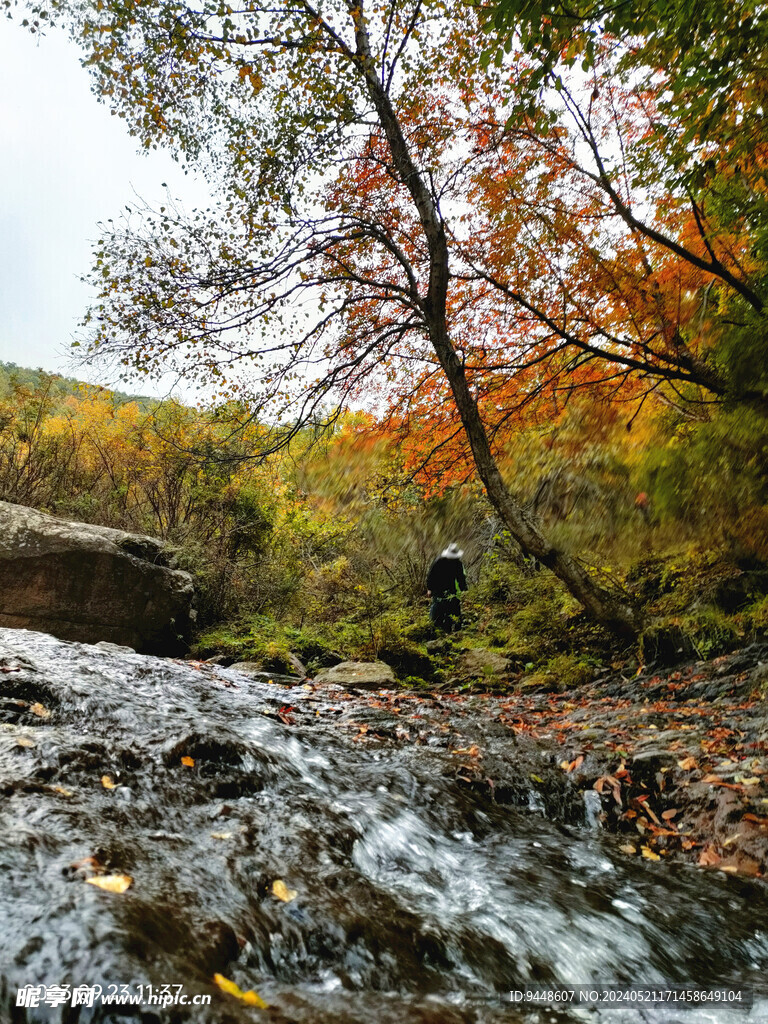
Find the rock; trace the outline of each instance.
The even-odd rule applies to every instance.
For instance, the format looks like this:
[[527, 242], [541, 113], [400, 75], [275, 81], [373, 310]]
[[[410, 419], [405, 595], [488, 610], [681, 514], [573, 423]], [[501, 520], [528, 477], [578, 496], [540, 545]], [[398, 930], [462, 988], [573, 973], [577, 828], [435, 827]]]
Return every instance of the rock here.
[[353, 689], [374, 689], [391, 687], [395, 685], [395, 677], [392, 669], [382, 662], [354, 662], [350, 661], [339, 664], [331, 668], [323, 670], [315, 676], [314, 682], [318, 684], [338, 684]]
[[307, 670], [300, 660], [293, 653], [281, 654], [276, 658], [261, 660], [246, 660], [238, 662], [231, 659], [227, 662], [228, 666], [250, 675], [263, 674], [271, 675], [275, 673], [296, 677], [302, 679], [307, 678]]
[[136, 653], [134, 648], [106, 641], [100, 641], [93, 646], [95, 646], [102, 650], [109, 651], [115, 653]]
[[307, 670], [305, 666], [297, 656], [291, 652], [287, 656], [287, 667], [290, 674], [294, 674], [303, 679], [307, 677]]
[[60, 639], [94, 643], [102, 641], [146, 653], [173, 655], [183, 653], [187, 646], [184, 641], [194, 619], [192, 579], [188, 573], [170, 568], [161, 541], [112, 529], [60, 519], [23, 506], [0, 502], [0, 626], [28, 629], [48, 633]]
[[457, 667], [462, 676], [470, 678], [490, 679], [507, 674], [511, 667], [509, 659], [496, 652], [485, 649], [473, 649], [467, 651], [460, 657]]
[[679, 625], [651, 624], [644, 631], [640, 640], [641, 655], [644, 664], [658, 668], [669, 667], [696, 653], [690, 639], [683, 631]]
[[292, 686], [298, 684], [306, 677], [306, 673], [302, 676], [266, 671], [261, 662], [253, 661], [244, 661], [231, 664], [230, 668], [256, 681], [266, 683], [272, 682], [278, 684]]
[[214, 666], [229, 667], [234, 663], [235, 659], [230, 656], [222, 654], [218, 654], [204, 660], [204, 664]]

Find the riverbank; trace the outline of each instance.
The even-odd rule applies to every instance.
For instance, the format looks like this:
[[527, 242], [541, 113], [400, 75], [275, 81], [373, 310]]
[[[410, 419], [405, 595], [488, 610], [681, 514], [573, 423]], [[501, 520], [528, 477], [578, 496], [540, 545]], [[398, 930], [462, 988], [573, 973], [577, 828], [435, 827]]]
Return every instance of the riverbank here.
[[529, 805], [566, 824], [586, 823], [616, 835], [624, 856], [649, 860], [674, 859], [741, 876], [764, 879], [768, 871], [768, 712], [764, 697], [768, 684], [768, 644], [756, 644], [710, 661], [689, 662], [657, 672], [640, 669], [633, 677], [610, 673], [566, 692], [487, 694], [405, 690], [362, 693], [304, 685], [309, 701], [285, 708], [286, 721], [303, 721], [317, 698], [330, 699], [338, 705], [338, 726], [359, 746], [425, 746], [452, 751], [456, 780], [477, 794], [484, 791], [489, 802]]

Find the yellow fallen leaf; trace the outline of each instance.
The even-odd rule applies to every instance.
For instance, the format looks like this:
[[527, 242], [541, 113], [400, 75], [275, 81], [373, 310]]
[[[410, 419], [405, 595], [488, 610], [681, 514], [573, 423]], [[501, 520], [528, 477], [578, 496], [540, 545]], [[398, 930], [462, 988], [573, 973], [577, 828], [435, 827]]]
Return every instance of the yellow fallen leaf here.
[[623, 853], [628, 854], [635, 854], [637, 851], [636, 847], [630, 843], [622, 844], [619, 848]]
[[209, 834], [212, 836], [210, 837], [221, 840], [224, 840], [232, 838], [233, 833], [229, 832], [213, 832]]
[[24, 747], [31, 748], [36, 746], [35, 741], [30, 738], [21, 736], [23, 737], [17, 737], [17, 745]]
[[279, 899], [284, 902], [291, 902], [298, 894], [296, 890], [289, 889], [283, 880], [277, 879], [272, 883], [272, 893]]
[[739, 781], [742, 785], [749, 786], [757, 785], [761, 783], [762, 779], [757, 777], [753, 776], [754, 777], [742, 778], [737, 777], [735, 781]]
[[239, 999], [245, 1003], [263, 1009], [268, 1008], [268, 1004], [255, 992], [251, 990], [245, 992], [238, 987], [237, 984], [220, 974], [216, 973], [213, 977], [216, 984], [222, 991]]
[[695, 757], [690, 756], [677, 762], [679, 768], [689, 771], [694, 769], [698, 766]]
[[53, 790], [63, 796], [68, 797], [72, 797], [73, 793], [65, 788], [60, 786], [53, 786]]
[[104, 788], [110, 790], [116, 788], [116, 784], [110, 776], [105, 774], [101, 778], [101, 783]]
[[86, 882], [103, 890], [115, 893], [123, 893], [132, 885], [133, 880], [130, 876], [124, 875], [114, 874], [112, 875], [103, 875], [86, 878]]
[[660, 856], [648, 847], [643, 845], [641, 848], [641, 853], [644, 858], [653, 861], [658, 861], [661, 859]]
[[182, 756], [181, 759], [182, 764], [188, 767], [195, 767], [195, 759], [191, 757], [187, 756]]
[[31, 705], [30, 710], [36, 715], [41, 718], [46, 719], [51, 716], [51, 711], [43, 706], [41, 703], [37, 702]]

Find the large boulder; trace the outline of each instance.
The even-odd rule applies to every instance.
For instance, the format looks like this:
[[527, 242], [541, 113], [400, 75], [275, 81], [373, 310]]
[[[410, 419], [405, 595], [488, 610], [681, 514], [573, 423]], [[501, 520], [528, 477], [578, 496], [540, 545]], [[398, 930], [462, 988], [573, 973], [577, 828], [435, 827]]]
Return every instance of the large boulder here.
[[391, 667], [382, 662], [356, 662], [350, 661], [341, 663], [331, 668], [324, 669], [315, 676], [314, 680], [315, 684], [337, 684], [350, 689], [367, 689], [392, 688], [395, 684], [395, 676]]
[[194, 619], [192, 579], [188, 573], [170, 568], [162, 543], [156, 539], [99, 526], [63, 520], [23, 506], [0, 502], [0, 626], [31, 629], [51, 634], [61, 639], [93, 643], [103, 641], [128, 646], [145, 653], [176, 654], [185, 650], [185, 640]]

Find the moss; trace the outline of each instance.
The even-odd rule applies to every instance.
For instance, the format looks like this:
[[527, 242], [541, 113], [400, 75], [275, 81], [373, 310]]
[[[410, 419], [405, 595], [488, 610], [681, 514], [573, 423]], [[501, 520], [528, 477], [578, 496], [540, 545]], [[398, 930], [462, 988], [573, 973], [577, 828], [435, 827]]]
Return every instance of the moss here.
[[289, 666], [289, 654], [296, 654], [308, 667], [313, 662], [321, 665], [333, 654], [329, 643], [312, 631], [304, 631], [287, 626], [268, 617], [259, 615], [243, 618], [234, 623], [212, 627], [200, 633], [193, 648], [193, 655], [201, 658], [223, 655], [236, 661], [260, 661], [266, 669], [278, 672], [285, 671]]
[[660, 666], [668, 666], [687, 657], [695, 657], [703, 660], [719, 656], [737, 647], [744, 640], [744, 632], [736, 618], [728, 615], [717, 608], [711, 607], [686, 615], [660, 620], [647, 627], [641, 638], [640, 647], [641, 656], [644, 663]]
[[377, 654], [378, 658], [388, 664], [400, 675], [418, 674], [420, 676], [428, 677], [432, 675], [433, 669], [432, 661], [424, 648], [404, 638], [398, 640], [390, 639], [379, 647]]
[[583, 657], [578, 657], [572, 654], [561, 654], [550, 658], [542, 669], [524, 676], [519, 685], [520, 689], [532, 691], [561, 692], [579, 687], [591, 681], [594, 675], [594, 666]]
[[685, 617], [680, 622], [684, 634], [700, 659], [707, 659], [719, 656], [737, 647], [743, 638], [734, 619], [713, 608], [702, 611], [697, 614]]
[[432, 684], [419, 676], [409, 675], [401, 680], [403, 686], [414, 688], [430, 688]]

